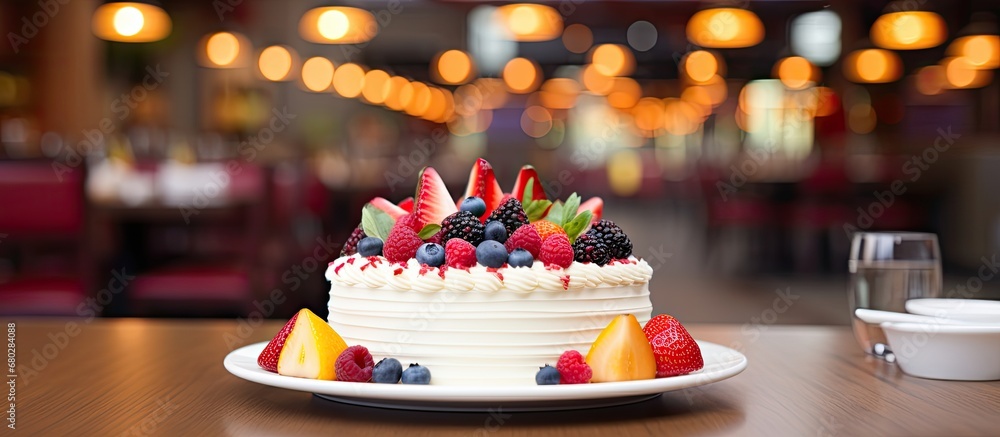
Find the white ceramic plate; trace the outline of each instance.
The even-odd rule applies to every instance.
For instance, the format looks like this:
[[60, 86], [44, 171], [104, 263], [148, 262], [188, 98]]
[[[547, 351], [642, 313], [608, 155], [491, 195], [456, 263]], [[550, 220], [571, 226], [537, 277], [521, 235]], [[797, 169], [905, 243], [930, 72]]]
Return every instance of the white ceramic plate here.
[[483, 411], [501, 407], [505, 410], [561, 410], [619, 405], [645, 400], [665, 392], [700, 386], [730, 378], [742, 372], [747, 366], [747, 358], [738, 351], [713, 343], [698, 341], [706, 366], [700, 371], [687, 375], [649, 380], [571, 385], [542, 386], [530, 385], [533, 381], [521, 386], [471, 386], [380, 384], [314, 380], [280, 375], [263, 370], [255, 362], [267, 342], [258, 343], [235, 350], [225, 357], [224, 366], [233, 375], [253, 382], [276, 387], [314, 393], [321, 397], [341, 402], [370, 406], [403, 409], [448, 411]]
[[918, 377], [934, 379], [972, 381], [1000, 380], [1000, 325], [958, 325], [915, 323], [901, 323], [885, 322], [880, 325], [886, 335], [889, 346], [902, 370], [906, 373]]
[[908, 312], [915, 314], [953, 319], [970, 322], [993, 323], [1000, 323], [1000, 301], [973, 299], [941, 299], [925, 298], [923, 299], [913, 299], [906, 301], [905, 307]]

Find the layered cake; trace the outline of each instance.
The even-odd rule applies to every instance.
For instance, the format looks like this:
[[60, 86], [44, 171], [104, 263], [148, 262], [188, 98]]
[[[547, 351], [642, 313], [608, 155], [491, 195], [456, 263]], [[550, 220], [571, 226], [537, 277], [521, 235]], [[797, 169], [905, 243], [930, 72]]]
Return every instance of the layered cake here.
[[467, 385], [534, 385], [540, 365], [556, 363], [566, 351], [577, 351], [585, 357], [601, 332], [619, 315], [630, 314], [642, 325], [652, 316], [648, 285], [653, 271], [648, 264], [632, 255], [632, 243], [624, 231], [611, 221], [603, 218], [603, 202], [597, 197], [584, 202], [574, 193], [564, 200], [548, 199], [536, 172], [529, 166], [523, 167], [510, 194], [501, 189], [489, 163], [480, 158], [473, 167], [465, 194], [455, 202], [433, 167], [421, 171], [415, 196], [397, 204], [378, 197], [363, 209], [362, 222], [348, 240], [340, 257], [329, 264], [325, 277], [331, 282], [328, 323], [349, 344], [364, 345], [376, 361], [390, 356], [405, 364], [418, 363], [433, 372], [432, 384]]

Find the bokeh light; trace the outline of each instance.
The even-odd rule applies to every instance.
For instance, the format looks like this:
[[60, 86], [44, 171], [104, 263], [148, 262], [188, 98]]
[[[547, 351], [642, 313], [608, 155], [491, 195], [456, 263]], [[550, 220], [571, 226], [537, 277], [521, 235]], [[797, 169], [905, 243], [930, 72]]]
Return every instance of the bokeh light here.
[[299, 22], [299, 32], [303, 39], [310, 42], [325, 44], [354, 44], [368, 41], [378, 34], [379, 26], [374, 16], [371, 12], [358, 8], [339, 6], [313, 8], [304, 14]]
[[938, 95], [947, 87], [948, 83], [945, 74], [945, 67], [938, 65], [932, 65], [918, 69], [915, 75], [915, 87], [921, 94], [928, 95]]
[[764, 37], [764, 27], [758, 16], [749, 10], [733, 8], [713, 8], [700, 11], [694, 14], [688, 22], [686, 28], [686, 33], [689, 41], [701, 47], [716, 48], [738, 48], [754, 46], [762, 41]]
[[535, 90], [539, 85], [541, 81], [541, 73], [540, 68], [537, 64], [530, 60], [525, 58], [514, 58], [507, 63], [504, 68], [502, 74], [503, 80], [510, 92], [520, 94], [528, 93]]
[[614, 78], [613, 88], [607, 97], [608, 104], [614, 108], [623, 109], [629, 109], [636, 105], [642, 94], [641, 86], [633, 79], [626, 77]]
[[851, 52], [843, 62], [845, 76], [852, 81], [860, 83], [885, 83], [897, 80], [901, 74], [901, 62], [897, 54], [888, 50], [878, 49], [865, 49]]
[[976, 69], [965, 57], [951, 57], [942, 61], [942, 65], [945, 69], [945, 77], [949, 88], [960, 89], [965, 89], [980, 88], [989, 84], [992, 80], [993, 75], [991, 70], [984, 70]]
[[523, 111], [520, 121], [521, 127], [525, 134], [533, 138], [540, 138], [548, 134], [552, 127], [553, 123], [553, 119], [551, 114], [546, 108], [539, 106], [530, 106]]
[[873, 131], [877, 123], [877, 117], [874, 109], [870, 104], [864, 103], [858, 103], [851, 107], [848, 112], [848, 125], [851, 130], [858, 134], [866, 134]]
[[594, 65], [591, 64], [584, 67], [581, 74], [582, 80], [584, 85], [587, 90], [595, 94], [602, 95], [607, 95], [612, 91], [614, 84], [614, 78], [600, 73]]
[[390, 75], [385, 71], [377, 69], [369, 70], [365, 75], [362, 95], [368, 102], [375, 104], [384, 104], [391, 90], [390, 83]]
[[357, 64], [351, 63], [347, 63], [339, 67], [334, 71], [333, 80], [333, 87], [336, 92], [343, 97], [348, 98], [354, 98], [360, 95], [364, 87], [365, 72], [363, 68]]
[[315, 92], [323, 92], [327, 90], [331, 87], [335, 69], [333, 63], [328, 59], [321, 57], [314, 57], [304, 61], [301, 73], [303, 85], [309, 90]]
[[292, 50], [284, 46], [276, 45], [263, 49], [258, 58], [258, 68], [262, 76], [271, 81], [283, 81], [292, 79], [294, 77], [292, 73], [293, 63], [295, 57]]
[[710, 52], [703, 50], [699, 50], [688, 53], [682, 60], [684, 71], [688, 78], [697, 83], [705, 83], [712, 79], [720, 70], [720, 63], [716, 56]]
[[434, 63], [434, 69], [435, 77], [440, 83], [452, 85], [463, 84], [470, 80], [474, 73], [474, 66], [471, 57], [466, 53], [460, 50], [449, 50], [438, 55]]
[[235, 62], [240, 54], [241, 49], [240, 38], [229, 32], [219, 32], [210, 36], [207, 40], [205, 47], [207, 58], [210, 63], [217, 67], [227, 67], [234, 66]]
[[610, 156], [607, 162], [607, 170], [608, 182], [611, 189], [616, 195], [623, 196], [631, 196], [636, 194], [641, 189], [643, 174], [642, 159], [640, 155], [637, 151], [630, 149], [622, 149]]
[[502, 23], [508, 31], [510, 39], [523, 42], [552, 40], [559, 37], [563, 30], [562, 16], [553, 7], [536, 4], [518, 3], [501, 6], [496, 9], [496, 13]]
[[640, 99], [631, 111], [636, 127], [642, 132], [644, 136], [651, 137], [655, 134], [655, 132], [663, 127], [664, 119], [664, 105], [662, 100], [652, 97], [645, 97]]
[[101, 5], [96, 9], [92, 18], [92, 30], [95, 36], [104, 40], [136, 43], [158, 41], [167, 37], [171, 33], [172, 23], [170, 17], [163, 9], [152, 4], [133, 2], [109, 2]]
[[933, 12], [925, 11], [902, 11], [885, 14], [879, 17], [872, 26], [870, 33], [871, 40], [876, 46], [888, 49], [903, 50], [925, 49], [937, 46], [943, 43], [947, 36], [947, 27], [941, 16]]
[[581, 86], [577, 81], [567, 78], [553, 78], [544, 82], [541, 88], [540, 96], [541, 104], [545, 107], [551, 109], [569, 109], [575, 106], [576, 100], [581, 90]]
[[819, 76], [819, 70], [809, 61], [806, 58], [798, 56], [792, 56], [781, 59], [777, 62], [774, 69], [774, 75], [787, 87], [794, 90], [802, 89], [813, 83], [818, 82]]
[[950, 46], [948, 51], [950, 55], [964, 57], [971, 68], [980, 69], [993, 69], [1000, 68], [1000, 36], [996, 35], [973, 35], [956, 39]]
[[582, 24], [573, 24], [566, 27], [563, 32], [562, 41], [567, 50], [573, 53], [581, 54], [586, 52], [592, 47], [593, 41], [593, 36], [590, 28]]
[[631, 74], [634, 68], [635, 59], [630, 50], [624, 46], [616, 44], [604, 44], [596, 47], [591, 54], [591, 62], [599, 73], [609, 76], [623, 76]]
[[647, 21], [637, 21], [631, 24], [627, 31], [627, 40], [629, 45], [634, 49], [638, 51], [645, 52], [651, 50], [655, 45], [658, 39], [658, 34], [654, 25]]

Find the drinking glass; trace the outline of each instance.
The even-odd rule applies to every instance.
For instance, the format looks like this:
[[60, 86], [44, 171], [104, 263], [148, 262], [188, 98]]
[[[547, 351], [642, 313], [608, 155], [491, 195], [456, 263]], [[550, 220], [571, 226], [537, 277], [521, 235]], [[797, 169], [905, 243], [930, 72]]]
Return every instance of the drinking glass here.
[[854, 315], [855, 309], [862, 308], [905, 313], [905, 303], [908, 299], [941, 297], [942, 291], [942, 271], [938, 241], [936, 234], [907, 232], [860, 232], [854, 234], [848, 263], [850, 278], [848, 294], [854, 335], [865, 352], [879, 356], [889, 352], [885, 335], [879, 325], [864, 322]]

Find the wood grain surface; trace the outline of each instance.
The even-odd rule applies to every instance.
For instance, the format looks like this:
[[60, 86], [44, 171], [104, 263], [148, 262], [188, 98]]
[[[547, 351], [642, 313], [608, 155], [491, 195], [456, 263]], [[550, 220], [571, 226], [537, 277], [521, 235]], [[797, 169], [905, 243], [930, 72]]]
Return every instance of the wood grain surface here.
[[20, 372], [17, 379], [17, 430], [3, 429], [0, 435], [49, 436], [105, 436], [122, 435], [213, 436], [356, 435], [460, 436], [553, 435], [557, 436], [774, 435], [815, 436], [850, 435], [997, 435], [1000, 431], [1000, 382], [951, 382], [920, 379], [904, 375], [894, 365], [864, 356], [847, 327], [690, 325], [694, 337], [733, 347], [748, 355], [749, 369], [732, 379], [694, 389], [668, 393], [651, 400], [627, 406], [569, 412], [531, 413], [504, 412], [502, 404], [494, 414], [407, 412], [345, 405], [319, 399], [307, 393], [273, 388], [245, 381], [228, 374], [222, 366], [223, 357], [235, 346], [268, 340], [280, 327], [280, 322], [266, 322], [254, 329], [235, 321], [99, 320], [79, 324], [78, 334], [65, 336], [67, 320], [16, 320], [17, 364], [38, 370]]

